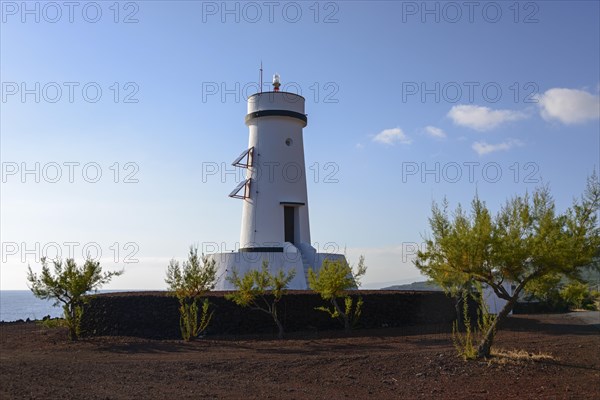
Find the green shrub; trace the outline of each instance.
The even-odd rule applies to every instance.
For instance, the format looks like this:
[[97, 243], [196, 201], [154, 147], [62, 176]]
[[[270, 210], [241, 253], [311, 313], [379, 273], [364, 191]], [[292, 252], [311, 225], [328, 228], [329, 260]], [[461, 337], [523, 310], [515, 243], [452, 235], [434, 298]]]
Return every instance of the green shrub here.
[[43, 320], [37, 322], [41, 325], [47, 328], [51, 329], [64, 327], [68, 327], [67, 322], [64, 318], [52, 318], [44, 317]]
[[[479, 284], [479, 293], [475, 294], [471, 294], [466, 291], [462, 291], [463, 317], [464, 333], [460, 331], [458, 319], [453, 324], [452, 337], [453, 343], [459, 356], [466, 360], [469, 360], [478, 358], [478, 344], [483, 338], [485, 334], [494, 324], [495, 315], [489, 313], [487, 305], [483, 296], [483, 292]], [[476, 301], [477, 307], [477, 325], [472, 324], [471, 317], [469, 311], [469, 297]]]
[[[180, 321], [180, 328], [183, 340], [190, 341], [197, 337], [206, 330], [214, 313], [209, 312], [209, 303], [207, 298], [203, 301], [201, 310], [199, 310], [198, 303], [203, 296], [209, 291], [213, 289], [216, 281], [216, 271], [215, 260], [209, 260], [203, 254], [201, 258], [198, 255], [198, 247], [191, 246], [188, 256], [188, 260], [184, 262], [182, 267], [177, 260], [171, 260], [167, 270], [167, 276], [165, 280], [169, 288], [178, 299], [179, 303]], [[200, 318], [197, 317], [200, 311]]]
[[61, 259], [53, 261], [54, 267], [54, 275], [50, 270], [46, 257], [41, 259], [42, 270], [40, 275], [35, 274], [29, 266], [27, 278], [30, 289], [36, 297], [43, 299], [51, 299], [55, 301], [54, 305], [63, 304], [63, 308], [65, 324], [69, 329], [69, 338], [76, 341], [80, 335], [80, 325], [83, 312], [83, 305], [86, 300], [85, 294], [98, 289], [110, 281], [112, 277], [121, 275], [123, 271], [102, 273], [99, 261], [94, 261], [88, 258], [82, 267], [78, 267], [73, 259], [67, 259], [64, 264]]
[[560, 294], [563, 299], [568, 303], [571, 308], [581, 309], [587, 306], [588, 307], [592, 305], [594, 301], [594, 299], [588, 285], [582, 282], [572, 281], [566, 285], [560, 290]]
[[[346, 291], [360, 286], [360, 279], [366, 272], [366, 267], [364, 264], [364, 256], [360, 255], [359, 262], [355, 273], [345, 260], [333, 260], [325, 259], [318, 273], [309, 268], [309, 284], [310, 288], [320, 294], [323, 299], [330, 302], [332, 308], [326, 307], [317, 307], [318, 310], [328, 313], [332, 318], [340, 320], [344, 326], [345, 331], [350, 331], [352, 326], [355, 325], [360, 317], [363, 303], [361, 296], [354, 302], [352, 297], [348, 296]], [[338, 300], [344, 298], [344, 310], [340, 307]]]
[[[278, 328], [278, 337], [283, 339], [284, 327], [278, 317], [277, 310], [277, 305], [287, 290], [289, 284], [295, 275], [295, 270], [292, 270], [286, 275], [281, 268], [277, 274], [271, 274], [268, 269], [268, 261], [263, 261], [261, 270], [250, 270], [240, 277], [234, 269], [232, 276], [227, 278], [234, 286], [236, 291], [225, 296], [228, 299], [243, 307], [249, 307], [252, 309], [264, 312], [270, 315]], [[272, 297], [267, 297], [269, 293]]]

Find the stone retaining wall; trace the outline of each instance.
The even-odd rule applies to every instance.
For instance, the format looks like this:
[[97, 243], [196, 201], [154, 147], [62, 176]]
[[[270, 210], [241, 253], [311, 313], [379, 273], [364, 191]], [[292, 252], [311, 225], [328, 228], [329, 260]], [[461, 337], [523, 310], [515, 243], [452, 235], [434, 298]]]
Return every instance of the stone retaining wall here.
[[[180, 339], [178, 303], [177, 299], [164, 292], [129, 292], [92, 295], [85, 308], [82, 324], [83, 335], [93, 336], [132, 336], [161, 339]], [[435, 325], [449, 327], [456, 316], [453, 299], [440, 292], [372, 291], [350, 291], [352, 297], [362, 296], [364, 302], [362, 315], [357, 325], [358, 328], [374, 328], [425, 325]], [[269, 314], [258, 311], [242, 308], [224, 298], [224, 292], [212, 292], [208, 297], [214, 314], [206, 335], [229, 335], [265, 333], [276, 333], [276, 328]], [[307, 291], [293, 291], [285, 295], [278, 307], [278, 312], [287, 332], [304, 331], [340, 330], [342, 325], [337, 321], [330, 318], [328, 314], [314, 308], [326, 304], [316, 293]]]

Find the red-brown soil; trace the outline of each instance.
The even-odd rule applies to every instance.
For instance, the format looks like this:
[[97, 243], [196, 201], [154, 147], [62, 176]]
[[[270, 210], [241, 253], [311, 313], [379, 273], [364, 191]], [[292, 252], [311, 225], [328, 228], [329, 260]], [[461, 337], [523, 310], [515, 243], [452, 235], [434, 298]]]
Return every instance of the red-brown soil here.
[[281, 341], [266, 337], [220, 338], [201, 339], [195, 342], [162, 341], [125, 337], [100, 337], [68, 342], [64, 328], [46, 328], [34, 323], [0, 324], [0, 399], [24, 398], [41, 399], [119, 399], [124, 398], [159, 399], [209, 398], [246, 399], [250, 398], [271, 399], [411, 398], [492, 399], [600, 399], [600, 335], [597, 328], [583, 325], [579, 320], [565, 315], [523, 315], [511, 317], [497, 336], [496, 347], [508, 350], [518, 349], [533, 353], [543, 352], [555, 360], [535, 361], [514, 361], [466, 362], [457, 357], [449, 334], [420, 334], [403, 329], [360, 330], [347, 337], [338, 332], [294, 334]]

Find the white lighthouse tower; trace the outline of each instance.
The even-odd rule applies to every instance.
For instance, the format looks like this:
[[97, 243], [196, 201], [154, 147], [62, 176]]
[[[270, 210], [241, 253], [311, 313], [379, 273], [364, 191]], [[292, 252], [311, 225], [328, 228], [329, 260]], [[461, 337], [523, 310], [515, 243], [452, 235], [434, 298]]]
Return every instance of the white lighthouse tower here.
[[344, 258], [341, 254], [318, 253], [311, 245], [303, 138], [303, 129], [308, 124], [305, 112], [305, 99], [301, 96], [291, 93], [279, 91], [280, 83], [279, 74], [273, 76], [273, 91], [256, 93], [248, 98], [245, 122], [249, 129], [249, 147], [233, 162], [234, 166], [247, 169], [246, 179], [231, 192], [230, 197], [243, 200], [240, 246], [238, 251], [210, 255], [216, 261], [218, 281], [216, 290], [229, 290], [234, 288], [226, 279], [235, 270], [242, 275], [248, 270], [260, 268], [264, 260], [268, 261], [270, 270], [274, 272], [282, 268], [287, 271], [294, 269], [297, 273], [289, 288], [300, 290], [308, 289], [308, 268], [318, 270], [325, 258], [334, 259]]

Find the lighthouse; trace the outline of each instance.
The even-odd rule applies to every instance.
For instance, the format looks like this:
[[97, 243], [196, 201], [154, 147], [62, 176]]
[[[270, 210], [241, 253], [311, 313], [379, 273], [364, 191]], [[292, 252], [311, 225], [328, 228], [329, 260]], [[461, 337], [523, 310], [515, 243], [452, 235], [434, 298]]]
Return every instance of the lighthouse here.
[[305, 99], [299, 95], [279, 90], [281, 84], [279, 74], [273, 76], [273, 91], [255, 93], [248, 98], [245, 123], [249, 131], [248, 147], [232, 162], [234, 166], [246, 169], [245, 180], [239, 183], [228, 196], [242, 200], [242, 217], [239, 249], [233, 252], [213, 254], [209, 257], [215, 260], [217, 268], [217, 290], [230, 290], [235, 289], [227, 279], [234, 271], [243, 274], [250, 270], [259, 269], [266, 260], [272, 273], [282, 268], [286, 273], [295, 269], [296, 275], [289, 285], [290, 289], [303, 290], [308, 289], [308, 269], [319, 270], [325, 258], [333, 260], [345, 258], [343, 254], [320, 253], [311, 245], [308, 200], [304, 152], [303, 131], [308, 122], [305, 110]]

